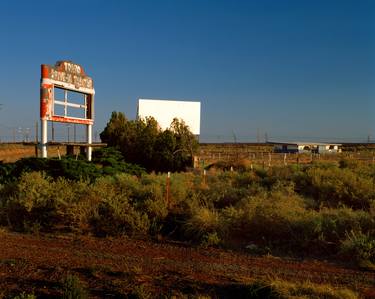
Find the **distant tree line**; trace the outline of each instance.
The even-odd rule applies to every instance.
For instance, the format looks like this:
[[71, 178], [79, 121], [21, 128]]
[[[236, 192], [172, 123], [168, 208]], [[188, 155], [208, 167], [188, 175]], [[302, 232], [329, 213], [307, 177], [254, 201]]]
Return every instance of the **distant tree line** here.
[[122, 153], [126, 162], [137, 164], [145, 168], [149, 171], [159, 171], [163, 172], [170, 171], [183, 171], [188, 167], [192, 166], [194, 153], [198, 147], [198, 142], [195, 136], [191, 132], [186, 124], [182, 120], [174, 119], [168, 129], [162, 130], [155, 119], [151, 116], [144, 119], [128, 120], [122, 112], [112, 112], [111, 117], [104, 130], [100, 135], [102, 142], [107, 143], [109, 147], [114, 147]]

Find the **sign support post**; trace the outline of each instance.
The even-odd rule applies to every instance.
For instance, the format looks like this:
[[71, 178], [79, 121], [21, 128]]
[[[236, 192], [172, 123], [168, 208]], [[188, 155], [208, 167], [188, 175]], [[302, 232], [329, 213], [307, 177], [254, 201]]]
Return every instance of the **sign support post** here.
[[87, 148], [86, 157], [87, 155], [87, 160], [90, 161], [91, 161], [92, 157], [92, 147], [90, 146], [92, 143], [92, 125], [87, 125], [86, 129], [87, 131], [87, 142], [89, 146]]
[[41, 122], [41, 138], [42, 138], [41, 142], [41, 146], [42, 158], [47, 158], [47, 150], [48, 134], [48, 130], [47, 121], [46, 119], [42, 119]]

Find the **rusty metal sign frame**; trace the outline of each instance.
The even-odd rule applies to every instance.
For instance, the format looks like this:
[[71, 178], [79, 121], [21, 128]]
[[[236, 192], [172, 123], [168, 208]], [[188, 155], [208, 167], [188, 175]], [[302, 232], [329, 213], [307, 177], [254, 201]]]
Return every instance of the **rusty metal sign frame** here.
[[[92, 144], [92, 126], [94, 122], [94, 101], [95, 91], [92, 78], [86, 75], [84, 70], [81, 65], [68, 61], [58, 61], [54, 66], [43, 64], [41, 66], [40, 102], [41, 136], [42, 157], [47, 157], [47, 121], [86, 125], [87, 145]], [[68, 102], [67, 95], [68, 91], [84, 94], [84, 104], [80, 104]], [[85, 112], [85, 116], [81, 118], [67, 115], [67, 107], [83, 108]], [[55, 100], [55, 87], [64, 90], [64, 101]], [[60, 105], [64, 106], [64, 115], [59, 115], [55, 114], [55, 105]], [[87, 147], [87, 158], [91, 161], [91, 146]]]

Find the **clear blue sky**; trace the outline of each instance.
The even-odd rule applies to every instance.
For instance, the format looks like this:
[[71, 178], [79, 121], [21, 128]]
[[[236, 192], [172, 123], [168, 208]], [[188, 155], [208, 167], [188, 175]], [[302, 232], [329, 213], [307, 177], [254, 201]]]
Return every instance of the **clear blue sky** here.
[[270, 139], [311, 139], [316, 137], [336, 139], [366, 139], [369, 134], [375, 139], [375, 1], [358, 0], [290, 1], [285, 0], [265, 1], [178, 0], [122, 1], [28, 1], [6, 0], [0, 2], [0, 101], [3, 105], [0, 114], [0, 132], [13, 127], [30, 127], [39, 117], [39, 94], [40, 64], [53, 64], [58, 60], [71, 60], [82, 65], [94, 81], [96, 92], [96, 119], [95, 130], [102, 131], [113, 110], [124, 112], [130, 119], [135, 117], [138, 98], [202, 100], [201, 140], [222, 141], [233, 141], [233, 132], [238, 141], [256, 141], [257, 129], [262, 136], [266, 131]]

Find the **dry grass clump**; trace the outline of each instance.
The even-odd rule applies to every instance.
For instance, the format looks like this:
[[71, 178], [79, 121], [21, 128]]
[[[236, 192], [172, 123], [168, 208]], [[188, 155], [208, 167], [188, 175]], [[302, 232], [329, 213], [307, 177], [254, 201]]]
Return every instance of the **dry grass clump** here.
[[300, 283], [295, 283], [278, 279], [274, 279], [268, 284], [277, 291], [281, 298], [313, 298], [320, 299], [318, 298], [341, 299], [355, 299], [360, 298], [358, 293], [346, 288], [333, 287], [333, 286], [325, 284], [317, 284], [307, 281]]
[[193, 239], [200, 240], [205, 236], [209, 234], [217, 231], [219, 227], [219, 215], [218, 211], [202, 206], [200, 206], [195, 208], [191, 211], [191, 215], [188, 219], [185, 224], [185, 230], [188, 236]]

